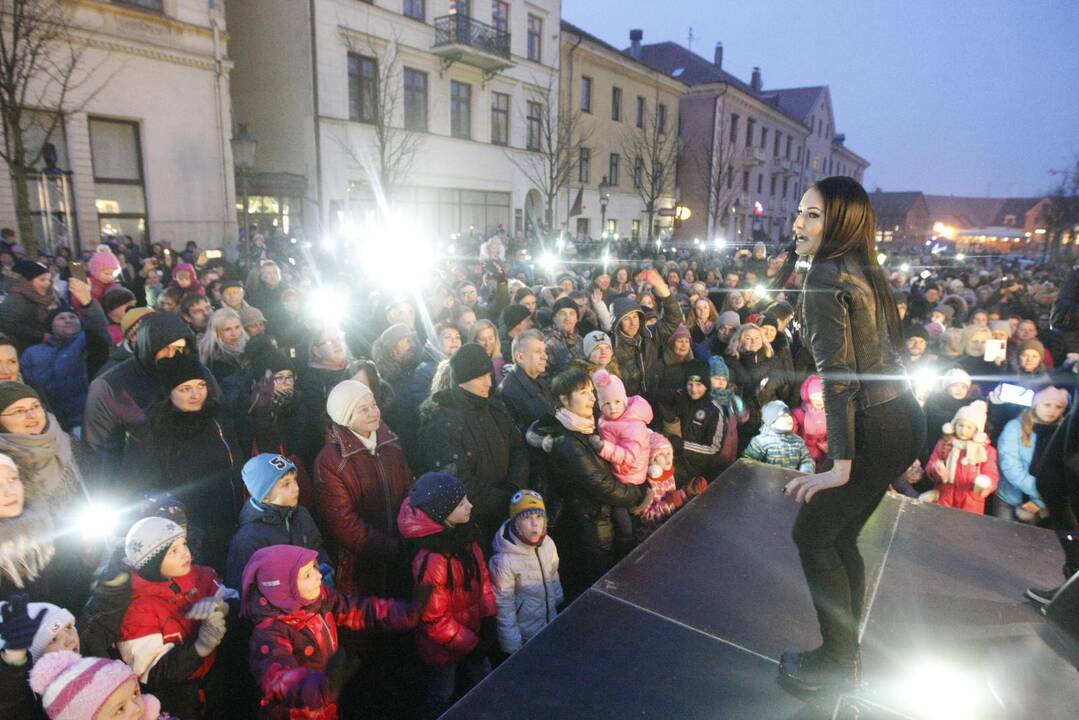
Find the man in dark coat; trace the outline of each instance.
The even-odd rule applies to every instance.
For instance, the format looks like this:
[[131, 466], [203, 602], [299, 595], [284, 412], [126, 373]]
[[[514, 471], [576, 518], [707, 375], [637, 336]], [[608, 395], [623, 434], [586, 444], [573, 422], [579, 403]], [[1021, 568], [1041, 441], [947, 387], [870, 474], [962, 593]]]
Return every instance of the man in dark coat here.
[[507, 516], [510, 498], [519, 490], [529, 486], [529, 464], [527, 447], [512, 418], [499, 401], [489, 398], [494, 374], [491, 361], [482, 347], [473, 342], [461, 347], [450, 360], [453, 387], [434, 394], [421, 409], [421, 437], [428, 469], [450, 472], [462, 480], [474, 509], [472, 515], [484, 541], [489, 542], [497, 528]]
[[497, 390], [497, 397], [504, 405], [522, 434], [531, 423], [547, 412], [552, 412], [558, 405], [550, 391], [549, 384], [543, 375], [546, 370], [548, 358], [543, 334], [539, 330], [530, 329], [518, 334], [512, 344], [512, 355], [514, 364], [505, 367], [505, 375]]
[[658, 322], [650, 328], [645, 325], [641, 306], [629, 298], [620, 298], [614, 301], [612, 308], [614, 323], [613, 333], [615, 337], [614, 354], [621, 372], [620, 378], [623, 382], [628, 396], [644, 394], [658, 388], [661, 365], [660, 351], [685, 319], [677, 298], [655, 268], [645, 274], [644, 280], [651, 286], [661, 310]]
[[[97, 480], [107, 479], [112, 485], [128, 478], [157, 477], [157, 459], [152, 453], [153, 443], [146, 412], [154, 401], [166, 396], [156, 372], [156, 361], [179, 354], [194, 352], [194, 333], [178, 315], [171, 313], [155, 313], [144, 318], [139, 327], [133, 356], [97, 378], [90, 384], [84, 416], [84, 438], [98, 457]], [[220, 393], [211, 377], [207, 378], [215, 395]]]

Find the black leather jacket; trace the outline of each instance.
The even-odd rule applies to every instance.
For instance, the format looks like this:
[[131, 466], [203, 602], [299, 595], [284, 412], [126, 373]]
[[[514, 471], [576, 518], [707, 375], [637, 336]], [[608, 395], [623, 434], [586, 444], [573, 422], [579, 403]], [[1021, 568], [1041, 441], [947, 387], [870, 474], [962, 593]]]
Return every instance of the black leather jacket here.
[[910, 388], [899, 357], [889, 338], [883, 315], [878, 310], [875, 294], [870, 280], [854, 258], [845, 256], [834, 259], [816, 258], [806, 275], [803, 302], [805, 340], [814, 358], [818, 373], [823, 376], [830, 458], [835, 459], [852, 459], [855, 454], [855, 411], [895, 399]]

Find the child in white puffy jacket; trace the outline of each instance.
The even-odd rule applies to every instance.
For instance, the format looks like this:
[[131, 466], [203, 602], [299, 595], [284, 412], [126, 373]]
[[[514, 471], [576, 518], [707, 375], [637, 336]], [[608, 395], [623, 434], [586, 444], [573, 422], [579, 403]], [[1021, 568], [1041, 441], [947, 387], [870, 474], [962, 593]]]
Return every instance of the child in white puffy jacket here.
[[490, 577], [496, 599], [498, 636], [501, 649], [507, 653], [514, 653], [556, 616], [558, 606], [564, 597], [558, 574], [559, 558], [554, 542], [546, 533], [547, 516], [543, 499], [536, 491], [523, 490], [516, 493], [511, 500], [509, 519], [502, 524], [493, 541], [493, 554], [489, 562]]

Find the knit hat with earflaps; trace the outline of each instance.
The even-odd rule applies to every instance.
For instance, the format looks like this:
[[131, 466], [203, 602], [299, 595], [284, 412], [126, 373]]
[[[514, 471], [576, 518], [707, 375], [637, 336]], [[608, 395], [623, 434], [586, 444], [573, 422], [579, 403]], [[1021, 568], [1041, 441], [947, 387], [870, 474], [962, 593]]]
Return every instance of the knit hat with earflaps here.
[[159, 582], [164, 579], [160, 573], [161, 565], [165, 555], [176, 540], [186, 537], [186, 530], [170, 520], [159, 517], [147, 517], [135, 523], [126, 534], [124, 546], [125, 550], [125, 559], [128, 565], [150, 582]]
[[985, 435], [984, 431], [987, 418], [988, 407], [985, 401], [977, 400], [968, 405], [960, 407], [956, 412], [951, 422], [945, 423], [942, 427], [943, 433], [947, 435], [954, 435], [955, 425], [959, 420], [965, 420], [973, 423], [976, 427], [975, 437], [973, 439], [977, 441], [979, 436], [984, 437]]

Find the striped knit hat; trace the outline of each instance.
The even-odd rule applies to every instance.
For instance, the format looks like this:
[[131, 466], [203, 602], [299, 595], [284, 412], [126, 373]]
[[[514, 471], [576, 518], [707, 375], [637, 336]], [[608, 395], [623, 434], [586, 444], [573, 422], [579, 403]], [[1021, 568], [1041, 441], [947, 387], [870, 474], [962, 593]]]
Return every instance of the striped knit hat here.
[[[43, 655], [34, 665], [30, 673], [30, 686], [41, 697], [42, 707], [51, 720], [92, 720], [114, 691], [136, 677], [132, 669], [122, 661], [91, 657], [85, 658], [71, 651], [58, 651]], [[160, 704], [153, 696], [143, 695], [144, 718], [156, 718], [160, 710]]]

